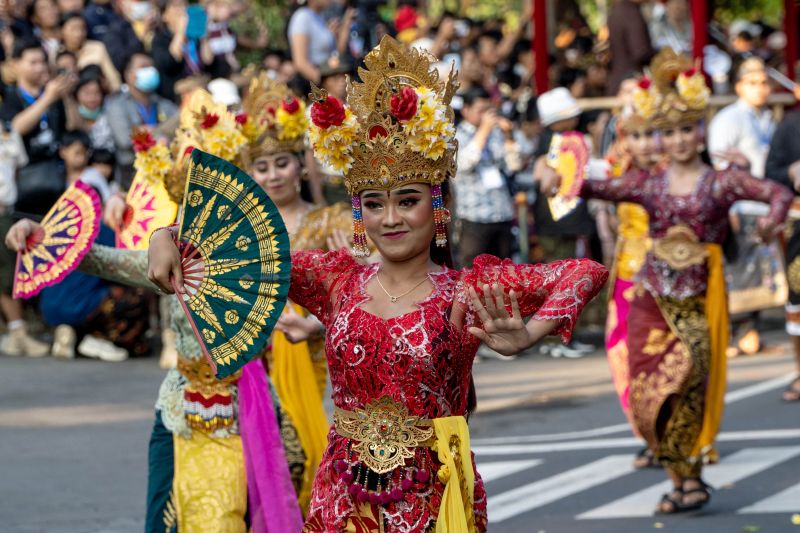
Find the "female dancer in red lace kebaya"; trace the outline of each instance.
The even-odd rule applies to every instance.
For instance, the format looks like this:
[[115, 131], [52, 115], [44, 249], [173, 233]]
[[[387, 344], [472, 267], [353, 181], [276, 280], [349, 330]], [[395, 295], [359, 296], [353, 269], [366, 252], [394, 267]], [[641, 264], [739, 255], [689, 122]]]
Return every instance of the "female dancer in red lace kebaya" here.
[[[348, 107], [323, 93], [315, 93], [310, 136], [318, 159], [342, 169], [353, 200], [355, 250], [362, 253], [367, 233], [379, 251], [379, 263], [362, 264], [347, 252], [300, 251], [293, 253], [290, 298], [316, 315], [326, 327], [326, 348], [336, 413], [325, 453], [316, 476], [305, 531], [469, 532], [486, 530], [486, 495], [469, 449], [469, 436], [465, 418], [468, 413], [472, 363], [481, 340], [500, 353], [512, 354], [529, 348], [546, 334], [556, 334], [566, 341], [583, 306], [599, 291], [608, 276], [604, 267], [588, 260], [569, 260], [543, 265], [517, 265], [487, 255], [477, 257], [472, 267], [454, 271], [449, 265], [445, 234], [447, 179], [454, 175], [455, 153], [453, 114], [448, 104], [455, 90], [454, 78], [439, 80], [429, 55], [405, 48], [387, 36], [365, 59], [367, 68], [361, 71], [362, 82], [349, 86]], [[154, 234], [150, 248], [150, 278], [165, 291], [170, 291], [170, 277], [182, 282], [177, 250], [167, 229]]]

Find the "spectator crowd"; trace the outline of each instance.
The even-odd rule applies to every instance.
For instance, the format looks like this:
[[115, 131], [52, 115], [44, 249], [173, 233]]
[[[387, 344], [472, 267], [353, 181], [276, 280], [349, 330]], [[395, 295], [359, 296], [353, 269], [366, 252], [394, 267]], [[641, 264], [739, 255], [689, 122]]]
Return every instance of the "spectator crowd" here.
[[[455, 66], [461, 87], [453, 102], [458, 116], [458, 174], [455, 182], [453, 238], [457, 261], [467, 265], [481, 252], [523, 261], [546, 261], [569, 257], [589, 257], [608, 262], [614, 260], [613, 212], [584, 203], [564, 218], [555, 221], [534, 180], [536, 161], [548, 152], [553, 134], [576, 129], [586, 134], [596, 158], [604, 158], [615, 127], [610, 110], [582, 111], [577, 100], [615, 94], [624, 102], [656, 50], [665, 47], [692, 54], [693, 33], [688, 0], [639, 1], [621, 0], [611, 3], [607, 24], [595, 32], [579, 12], [555, 22], [548, 75], [552, 91], [538, 95], [533, 83], [534, 63], [530, 2], [510, 17], [475, 20], [447, 11], [434, 17], [413, 0], [400, 0], [391, 8], [374, 1], [307, 0], [284, 7], [280, 32], [253, 0], [203, 0], [199, 5], [177, 0], [6, 0], [0, 4], [0, 129], [0, 234], [19, 216], [43, 216], [69, 183], [80, 178], [96, 187], [105, 201], [124, 194], [134, 175], [131, 132], [142, 125], [167, 140], [175, 129], [182, 100], [196, 88], [207, 88], [218, 102], [237, 109], [248, 81], [258, 70], [288, 84], [299, 98], [308, 96], [312, 83], [345, 100], [347, 76], [355, 76], [363, 56], [386, 33], [438, 57], [442, 76]], [[718, 136], [721, 151], [741, 151], [762, 175], [775, 121], [765, 110], [765, 99], [749, 105], [738, 73], [743, 62], [752, 58], [780, 67], [787, 36], [764, 22], [739, 20], [720, 29], [723, 36], [705, 49], [706, 69], [717, 91], [738, 93], [741, 115], [755, 105], [758, 130], [736, 136], [728, 125]], [[112, 361], [145, 351], [135, 342], [123, 342], [103, 334], [94, 317], [113, 289], [105, 286], [77, 305], [74, 291], [44, 291], [37, 304], [48, 327], [69, 326], [56, 340], [59, 347], [83, 339], [79, 353]], [[32, 336], [23, 305], [10, 297], [15, 257], [0, 251], [0, 307], [9, 331], [0, 347], [5, 354], [39, 356], [50, 354], [50, 346]], [[340, 179], [333, 170], [312, 163], [303, 191], [317, 205], [348, 200]], [[151, 308], [144, 299], [136, 304], [146, 312], [128, 319], [146, 322]], [[729, 112], [719, 118], [734, 126], [748, 124]], [[769, 94], [769, 80], [760, 88]], [[69, 347], [56, 352], [73, 355]], [[567, 355], [582, 353], [580, 345]]]

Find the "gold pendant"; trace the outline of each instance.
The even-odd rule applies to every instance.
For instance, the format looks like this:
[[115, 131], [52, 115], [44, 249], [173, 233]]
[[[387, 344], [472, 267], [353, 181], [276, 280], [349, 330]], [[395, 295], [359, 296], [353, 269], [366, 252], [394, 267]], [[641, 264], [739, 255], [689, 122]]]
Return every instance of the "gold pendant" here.
[[392, 303], [396, 303], [398, 299], [398, 297], [390, 296], [391, 302]]

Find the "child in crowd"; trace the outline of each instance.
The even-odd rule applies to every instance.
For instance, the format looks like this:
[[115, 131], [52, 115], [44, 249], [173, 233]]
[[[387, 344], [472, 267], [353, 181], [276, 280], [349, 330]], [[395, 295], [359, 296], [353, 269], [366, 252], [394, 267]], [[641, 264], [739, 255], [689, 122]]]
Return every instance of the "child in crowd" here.
[[[77, 353], [84, 356], [114, 362], [124, 361], [131, 353], [144, 354], [150, 351], [144, 336], [148, 324], [147, 315], [149, 308], [143, 301], [143, 295], [135, 290], [114, 286], [101, 279], [76, 271], [59, 284], [42, 290], [40, 298], [40, 307], [43, 317], [48, 324], [56, 326], [52, 351], [54, 358], [73, 359]], [[90, 139], [86, 133], [78, 131], [66, 132], [59, 151], [68, 185], [80, 180], [96, 189], [104, 203], [110, 196], [109, 177], [113, 168], [113, 154], [101, 152], [91, 160], [89, 155]], [[114, 246], [114, 235], [111, 229], [103, 224], [95, 242]]]

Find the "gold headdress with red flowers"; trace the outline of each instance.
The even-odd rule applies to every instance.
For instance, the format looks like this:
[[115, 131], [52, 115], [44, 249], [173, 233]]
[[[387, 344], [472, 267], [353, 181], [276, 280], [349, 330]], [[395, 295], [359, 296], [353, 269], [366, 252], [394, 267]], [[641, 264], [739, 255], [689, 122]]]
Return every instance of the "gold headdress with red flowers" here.
[[634, 97], [634, 104], [638, 113], [645, 117], [650, 116], [656, 128], [698, 122], [705, 117], [710, 93], [699, 65], [686, 56], [677, 53], [668, 47], [661, 50], [652, 61], [649, 68], [652, 80], [646, 90], [649, 96], [643, 98], [638, 90]]
[[216, 103], [206, 90], [196, 90], [189, 97], [189, 101], [180, 109], [179, 126], [171, 145], [173, 168], [164, 178], [164, 182], [171, 199], [180, 204], [183, 197], [186, 177], [186, 164], [192, 149], [196, 148], [239, 165], [240, 156], [247, 143], [247, 139], [244, 135], [235, 115], [228, 111], [225, 105]]
[[455, 138], [454, 113], [449, 104], [458, 86], [454, 69], [445, 80], [440, 80], [438, 70], [432, 65], [438, 60], [428, 53], [403, 45], [386, 35], [364, 59], [366, 68], [359, 68], [360, 83], [348, 79], [348, 101], [347, 106], [321, 89], [313, 89], [309, 136], [317, 159], [344, 174], [344, 182], [353, 199], [354, 233], [356, 253], [367, 254], [366, 237], [361, 219], [360, 192], [369, 189], [390, 190], [403, 183], [426, 183], [431, 185], [435, 211], [437, 245], [446, 245], [446, 217], [441, 194], [441, 184], [454, 175], [457, 144]]
[[295, 153], [304, 150], [305, 133], [309, 127], [304, 103], [293, 95], [287, 85], [270, 79], [264, 71], [252, 79], [243, 101], [243, 111], [236, 118], [248, 140], [247, 156], [250, 162], [262, 155], [289, 152]]

